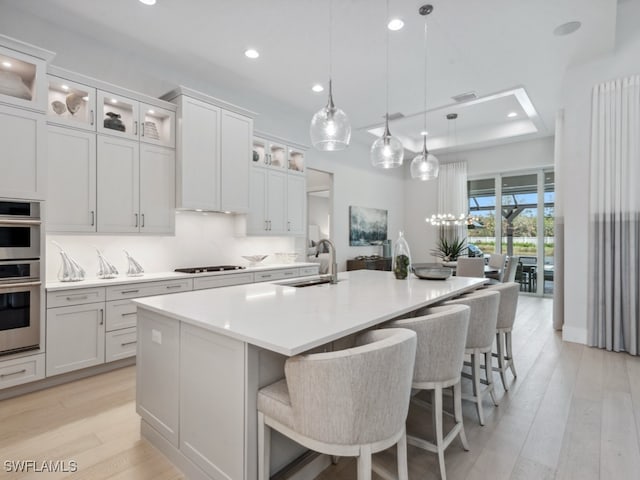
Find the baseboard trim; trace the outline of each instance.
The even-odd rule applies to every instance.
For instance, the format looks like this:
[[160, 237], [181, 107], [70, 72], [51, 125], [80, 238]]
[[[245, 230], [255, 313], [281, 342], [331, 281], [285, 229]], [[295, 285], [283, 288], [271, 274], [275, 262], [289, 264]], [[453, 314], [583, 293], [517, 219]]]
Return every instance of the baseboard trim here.
[[564, 325], [562, 329], [562, 337], [563, 341], [582, 344], [587, 344], [587, 331], [585, 328], [571, 327]]

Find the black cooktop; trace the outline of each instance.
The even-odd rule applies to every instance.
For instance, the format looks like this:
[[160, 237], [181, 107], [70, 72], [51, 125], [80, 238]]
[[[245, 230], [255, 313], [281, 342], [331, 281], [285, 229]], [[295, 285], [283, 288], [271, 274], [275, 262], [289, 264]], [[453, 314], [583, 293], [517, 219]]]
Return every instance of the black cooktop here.
[[193, 273], [214, 272], [218, 271], [239, 270], [247, 268], [243, 266], [223, 265], [218, 266], [195, 267], [185, 268], [179, 268], [175, 269], [175, 272], [188, 273]]

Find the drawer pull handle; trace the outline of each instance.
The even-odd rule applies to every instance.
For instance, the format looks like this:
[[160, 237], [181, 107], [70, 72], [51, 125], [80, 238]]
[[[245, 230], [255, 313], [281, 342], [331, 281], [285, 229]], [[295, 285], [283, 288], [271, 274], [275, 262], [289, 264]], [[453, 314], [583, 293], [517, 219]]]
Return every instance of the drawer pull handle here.
[[121, 316], [124, 317], [135, 315], [138, 313], [136, 312], [130, 312], [128, 313], [122, 313]]
[[3, 378], [15, 375], [22, 374], [27, 372], [27, 370], [26, 368], [21, 370], [5, 374], [0, 374], [0, 378]]
[[99, 325], [103, 325], [104, 323], [104, 309], [100, 309], [100, 320]]
[[67, 296], [66, 299], [67, 301], [80, 300], [84, 300], [88, 299], [88, 296], [86, 295], [82, 295], [84, 296]]
[[167, 284], [166, 289], [171, 289], [180, 288], [183, 286], [181, 285], [168, 285]]
[[122, 291], [121, 294], [128, 294], [139, 293], [139, 291], [137, 288], [136, 290], [132, 290]]
[[271, 278], [272, 275], [271, 274], [267, 275], [265, 274], [260, 277], [265, 278]]
[[94, 109], [90, 110], [90, 125], [92, 125], [93, 126], [95, 122], [94, 115]]
[[293, 272], [284, 272], [285, 277], [286, 276], [290, 276], [294, 274]]
[[121, 343], [122, 348], [123, 347], [135, 344], [138, 342], [134, 340], [134, 341], [127, 342]]

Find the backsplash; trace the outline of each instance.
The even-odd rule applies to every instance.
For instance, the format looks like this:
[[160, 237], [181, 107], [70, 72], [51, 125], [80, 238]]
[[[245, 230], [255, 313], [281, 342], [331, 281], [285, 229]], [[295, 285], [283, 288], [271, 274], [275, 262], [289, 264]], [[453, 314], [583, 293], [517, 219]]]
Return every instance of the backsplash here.
[[56, 241], [86, 270], [87, 278], [95, 277], [98, 267], [97, 247], [116, 267], [122, 277], [126, 273], [128, 263], [123, 249], [127, 250], [143, 267], [146, 273], [171, 271], [179, 267], [229, 264], [247, 266], [248, 262], [241, 255], [267, 254], [271, 255], [262, 263], [276, 263], [273, 253], [280, 252], [296, 252], [296, 240], [291, 237], [274, 237], [236, 236], [236, 221], [233, 216], [218, 213], [181, 211], [176, 213], [175, 236], [109, 235], [67, 235], [47, 234], [46, 239], [46, 281], [56, 281], [61, 262], [59, 250], [51, 241]]

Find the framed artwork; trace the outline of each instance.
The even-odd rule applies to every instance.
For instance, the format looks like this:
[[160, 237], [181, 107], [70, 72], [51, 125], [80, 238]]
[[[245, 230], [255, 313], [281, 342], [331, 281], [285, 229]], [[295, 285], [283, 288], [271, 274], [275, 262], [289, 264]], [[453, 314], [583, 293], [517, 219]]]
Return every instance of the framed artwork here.
[[349, 207], [350, 228], [349, 230], [350, 234], [349, 245], [354, 246], [379, 245], [387, 238], [387, 229], [388, 211], [386, 210], [362, 207], [354, 206]]

